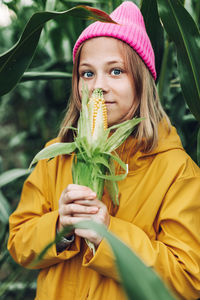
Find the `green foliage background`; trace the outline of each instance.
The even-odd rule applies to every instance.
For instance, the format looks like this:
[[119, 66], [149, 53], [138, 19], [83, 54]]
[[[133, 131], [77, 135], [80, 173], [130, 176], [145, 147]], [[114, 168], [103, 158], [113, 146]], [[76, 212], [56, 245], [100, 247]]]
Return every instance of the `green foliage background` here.
[[[0, 285], [0, 299], [33, 299], [36, 284], [35, 280], [37, 273], [28, 271], [21, 268], [14, 263], [6, 250], [6, 244], [8, 236], [8, 213], [15, 209], [18, 202], [27, 167], [35, 154], [43, 147], [45, 142], [57, 135], [60, 123], [64, 115], [71, 88], [71, 77], [64, 79], [24, 81], [20, 83], [9, 93], [0, 98], [0, 208]], [[177, 67], [177, 56], [175, 46], [170, 36], [164, 30], [163, 43], [164, 49], [160, 40], [160, 54], [157, 64], [161, 68], [159, 74], [158, 89], [162, 103], [172, 122], [176, 126], [184, 147], [191, 157], [197, 162], [197, 135], [199, 128], [199, 124], [189, 109], [184, 99], [180, 83], [180, 79]], [[43, 72], [58, 71], [72, 74], [72, 48], [78, 36], [89, 22], [78, 18], [67, 17], [48, 22], [45, 26], [33, 60], [28, 71]], [[1, 2], [12, 11], [11, 24], [6, 26], [0, 25], [0, 54], [11, 48], [19, 38], [26, 23], [33, 14], [38, 11], [50, 10], [63, 11], [80, 4], [90, 5], [101, 9], [109, 13], [123, 1], [119, 0], [95, 0], [91, 1], [41, 0], [30, 1], [14, 0], [6, 0]], [[200, 22], [200, 0], [195, 0], [181, 1], [188, 11], [199, 28]], [[139, 1], [134, 2], [145, 11], [147, 1]], [[150, 6], [157, 2], [149, 0]], [[16, 172], [5, 173], [10, 169]]]

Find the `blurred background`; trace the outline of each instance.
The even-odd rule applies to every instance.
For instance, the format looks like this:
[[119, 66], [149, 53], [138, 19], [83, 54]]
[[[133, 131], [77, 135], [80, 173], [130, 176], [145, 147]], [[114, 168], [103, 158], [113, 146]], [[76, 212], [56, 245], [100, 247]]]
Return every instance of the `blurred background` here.
[[[21, 82], [10, 92], [0, 98], [0, 229], [0, 299], [28, 299], [34, 299], [37, 271], [28, 271], [18, 266], [11, 258], [6, 249], [8, 234], [8, 215], [17, 207], [23, 182], [27, 175], [27, 169], [33, 157], [44, 145], [50, 139], [56, 137], [62, 119], [65, 113], [71, 87], [72, 55], [73, 45], [88, 21], [77, 18], [67, 17], [48, 22], [43, 31], [33, 60], [28, 71], [44, 72], [59, 71], [69, 75], [64, 79], [30, 80]], [[179, 77], [177, 69], [177, 59], [175, 45], [164, 31], [164, 43], [158, 87], [160, 97], [164, 108], [170, 117], [172, 124], [176, 126], [184, 147], [193, 160], [197, 162], [197, 138], [198, 124], [184, 100], [180, 85]], [[54, 0], [0, 0], [0, 54], [4, 53], [16, 43], [20, 36], [26, 23], [35, 12], [47, 10], [63, 11], [80, 4], [89, 5], [103, 10], [109, 13], [123, 1], [117, 0], [70, 1], [62, 0], [58, 1]], [[196, 23], [199, 28], [200, 22], [200, 0], [195, 0], [181, 1]], [[143, 1], [133, 1], [140, 7]]]

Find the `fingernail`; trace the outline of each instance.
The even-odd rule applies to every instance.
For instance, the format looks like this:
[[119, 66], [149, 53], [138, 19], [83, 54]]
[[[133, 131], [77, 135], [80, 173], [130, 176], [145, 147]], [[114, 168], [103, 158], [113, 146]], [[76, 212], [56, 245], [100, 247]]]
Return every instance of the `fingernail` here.
[[92, 200], [95, 196], [96, 198], [96, 193], [90, 193], [88, 197], [90, 199], [91, 198]]
[[93, 207], [91, 208], [91, 212], [97, 213], [96, 212], [98, 211], [98, 207]]

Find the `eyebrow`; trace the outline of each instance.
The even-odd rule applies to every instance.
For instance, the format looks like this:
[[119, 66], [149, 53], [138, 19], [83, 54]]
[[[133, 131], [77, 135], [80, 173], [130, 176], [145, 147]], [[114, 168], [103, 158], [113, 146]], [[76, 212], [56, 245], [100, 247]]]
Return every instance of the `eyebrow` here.
[[[115, 64], [119, 64], [124, 65], [124, 62], [123, 61], [114, 60], [106, 62], [105, 63], [109, 65]], [[88, 67], [93, 66], [89, 63], [85, 62], [82, 63], [78, 66], [80, 67], [84, 66], [83, 67], [85, 66]]]

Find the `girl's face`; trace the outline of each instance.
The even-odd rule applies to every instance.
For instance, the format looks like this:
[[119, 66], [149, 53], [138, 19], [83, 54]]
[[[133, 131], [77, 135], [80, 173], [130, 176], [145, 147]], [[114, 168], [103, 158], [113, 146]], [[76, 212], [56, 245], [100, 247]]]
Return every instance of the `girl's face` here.
[[108, 126], [111, 126], [132, 118], [135, 110], [136, 105], [134, 99], [135, 94], [133, 78], [125, 65], [125, 61], [124, 60], [122, 42], [116, 39], [107, 37], [97, 37], [89, 40], [85, 42], [82, 48], [80, 56], [80, 61], [78, 70], [79, 74], [79, 93], [81, 96], [82, 83], [82, 79], [88, 87], [90, 95], [95, 88], [101, 88], [103, 92], [108, 114]]

